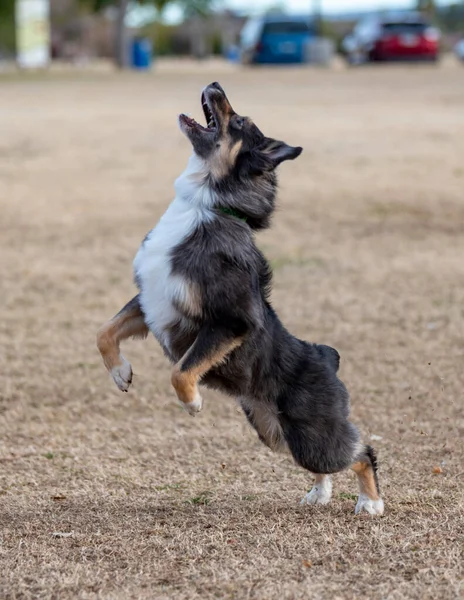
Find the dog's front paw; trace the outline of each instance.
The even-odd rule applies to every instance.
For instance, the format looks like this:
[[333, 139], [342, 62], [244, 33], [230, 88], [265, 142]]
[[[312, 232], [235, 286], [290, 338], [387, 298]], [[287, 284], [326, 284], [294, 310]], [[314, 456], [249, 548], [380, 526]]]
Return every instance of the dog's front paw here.
[[384, 504], [382, 499], [375, 500], [368, 498], [368, 496], [364, 494], [360, 494], [355, 508], [355, 515], [365, 512], [371, 515], [382, 515], [384, 511]]
[[203, 404], [203, 400], [198, 390], [196, 390], [194, 398], [191, 402], [180, 402], [183, 408], [193, 417], [202, 410]]
[[332, 489], [332, 484], [331, 479], [327, 476], [321, 481], [314, 485], [313, 487], [300, 502], [301, 505], [307, 504], [314, 505], [325, 505], [329, 503], [331, 499]]
[[124, 392], [127, 392], [132, 382], [132, 368], [130, 363], [122, 356], [120, 356], [121, 364], [112, 368], [111, 373], [114, 381], [119, 389]]

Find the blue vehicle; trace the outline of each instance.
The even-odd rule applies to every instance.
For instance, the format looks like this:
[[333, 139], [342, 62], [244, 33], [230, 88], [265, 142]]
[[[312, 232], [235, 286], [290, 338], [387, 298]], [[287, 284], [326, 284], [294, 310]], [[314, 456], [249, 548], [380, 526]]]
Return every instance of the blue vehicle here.
[[309, 40], [315, 36], [315, 30], [307, 16], [303, 17], [282, 15], [269, 15], [250, 19], [245, 25], [241, 34], [241, 59], [243, 64], [292, 64], [305, 62], [306, 56], [306, 47]]

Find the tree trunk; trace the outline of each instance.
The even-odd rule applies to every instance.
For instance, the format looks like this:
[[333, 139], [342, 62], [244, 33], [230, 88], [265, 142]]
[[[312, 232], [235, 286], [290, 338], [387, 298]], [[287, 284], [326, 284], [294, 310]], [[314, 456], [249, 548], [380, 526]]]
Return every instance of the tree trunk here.
[[200, 60], [205, 58], [208, 54], [205, 26], [203, 18], [197, 14], [191, 16], [189, 27], [190, 39], [190, 50], [193, 57]]
[[313, 15], [315, 30], [317, 36], [322, 36], [322, 8], [321, 3], [322, 5], [322, 0], [313, 0], [312, 5], [313, 3]]
[[128, 41], [127, 30], [125, 24], [125, 17], [126, 17], [129, 0], [118, 0], [118, 10], [116, 20], [116, 64], [121, 69], [128, 67]]

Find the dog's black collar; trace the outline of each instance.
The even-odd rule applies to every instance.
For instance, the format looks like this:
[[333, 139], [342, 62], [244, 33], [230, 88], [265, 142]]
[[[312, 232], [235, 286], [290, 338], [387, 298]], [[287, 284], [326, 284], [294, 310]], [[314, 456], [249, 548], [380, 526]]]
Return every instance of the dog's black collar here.
[[218, 207], [218, 210], [224, 214], [230, 216], [232, 216], [241, 220], [245, 222], [246, 224], [247, 220], [247, 216], [243, 213], [234, 209], [225, 207]]

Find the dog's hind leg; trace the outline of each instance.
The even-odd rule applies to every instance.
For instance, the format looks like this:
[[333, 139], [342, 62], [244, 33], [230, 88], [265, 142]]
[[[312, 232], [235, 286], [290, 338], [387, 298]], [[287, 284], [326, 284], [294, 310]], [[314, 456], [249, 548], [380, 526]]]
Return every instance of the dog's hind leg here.
[[195, 341], [178, 363], [173, 367], [171, 380], [172, 384], [183, 407], [193, 416], [202, 409], [202, 399], [198, 389], [199, 380], [212, 368], [222, 363], [233, 350], [242, 344], [243, 338], [238, 337], [227, 329], [219, 326], [204, 326], [200, 331]]
[[312, 488], [301, 501], [300, 504], [314, 504], [325, 505], [330, 502], [332, 493], [332, 481], [330, 475], [319, 474], [315, 474], [315, 482]]
[[138, 294], [129, 302], [109, 321], [100, 328], [97, 334], [97, 346], [103, 359], [105, 366], [112, 376], [116, 384], [121, 391], [127, 392], [132, 380], [132, 369], [130, 363], [121, 355], [119, 350], [120, 342], [131, 337], [140, 338], [145, 338], [148, 333], [148, 329], [145, 323], [143, 314], [140, 307]]
[[380, 492], [377, 474], [377, 460], [373, 448], [369, 446], [365, 446], [363, 451], [356, 459], [356, 461], [351, 467], [355, 472], [358, 478], [359, 488], [359, 495], [355, 510], [356, 514], [364, 512], [374, 515], [381, 515], [384, 511], [384, 503], [380, 496]]
[[297, 414], [298, 420], [293, 416], [282, 412], [280, 416], [287, 444], [294, 459], [302, 467], [315, 474], [316, 480], [314, 486], [304, 498], [301, 504], [326, 504], [331, 500], [332, 484], [330, 475], [344, 470], [351, 466], [355, 460], [358, 461], [364, 459], [363, 448], [359, 443], [359, 434], [355, 426], [350, 422], [344, 419], [333, 419], [329, 421], [316, 415], [309, 415], [303, 420], [304, 413]]

